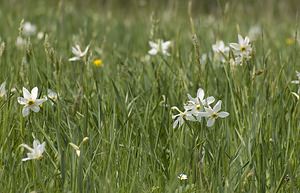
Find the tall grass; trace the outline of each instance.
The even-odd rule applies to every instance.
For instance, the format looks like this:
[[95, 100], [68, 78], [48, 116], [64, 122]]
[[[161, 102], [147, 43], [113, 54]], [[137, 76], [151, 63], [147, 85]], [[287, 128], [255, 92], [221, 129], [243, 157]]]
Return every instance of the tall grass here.
[[[298, 90], [297, 86], [289, 83], [296, 78], [295, 70], [299, 70], [299, 46], [296, 40], [292, 45], [286, 45], [286, 38], [297, 38], [298, 20], [293, 11], [298, 4], [288, 0], [284, 8], [277, 1], [255, 2], [251, 4], [245, 1], [216, 1], [212, 7], [207, 1], [203, 4], [207, 9], [201, 8], [195, 1], [188, 13], [188, 2], [168, 1], [161, 4], [151, 1], [140, 1], [128, 3], [126, 9], [117, 1], [110, 1], [103, 4], [98, 2], [40, 1], [1, 1], [0, 6], [0, 36], [6, 47], [0, 59], [0, 83], [6, 81], [8, 90], [15, 88], [6, 99], [0, 99], [0, 192], [158, 192], [298, 192], [300, 187], [299, 174], [299, 101], [290, 93]], [[194, 96], [199, 87], [223, 102], [222, 108], [231, 114], [228, 118], [218, 120], [213, 128], [207, 128], [205, 123], [186, 122], [182, 128], [172, 129], [171, 106], [181, 106], [187, 99], [187, 92]], [[253, 44], [255, 48], [254, 57], [245, 65], [231, 68], [228, 63], [222, 65], [209, 60], [204, 64], [199, 64], [198, 55], [211, 52], [211, 45], [220, 38], [227, 43], [237, 41], [237, 34], [247, 35], [249, 28], [256, 24], [262, 25], [263, 33]], [[47, 94], [47, 87], [59, 92], [59, 99], [53, 106], [47, 101], [39, 113], [31, 113], [29, 117], [22, 117], [22, 106], [17, 103], [17, 97], [22, 95], [22, 86], [30, 89], [38, 85], [41, 97]], [[21, 19], [35, 23], [39, 30], [46, 34], [42, 41], [34, 37], [29, 38], [26, 48], [18, 49], [15, 44]], [[23, 143], [31, 144], [34, 137], [46, 142], [46, 151], [42, 159], [25, 162], [20, 161], [27, 153], [19, 145]], [[147, 58], [149, 40], [159, 38], [174, 41], [170, 57], [158, 56]], [[90, 44], [91, 48], [85, 61], [69, 63], [68, 58], [72, 57], [71, 48], [76, 42], [83, 46]], [[68, 143], [80, 144], [85, 137], [89, 139], [80, 145], [80, 157]], [[98, 68], [92, 64], [94, 58], [102, 58], [104, 67]], [[188, 174], [188, 180], [184, 181], [177, 178], [180, 173]], [[271, 5], [264, 9], [262, 5]]]

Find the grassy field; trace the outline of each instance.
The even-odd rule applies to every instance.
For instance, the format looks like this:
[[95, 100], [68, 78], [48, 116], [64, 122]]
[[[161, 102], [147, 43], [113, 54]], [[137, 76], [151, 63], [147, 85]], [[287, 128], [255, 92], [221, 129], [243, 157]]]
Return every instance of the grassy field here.
[[[0, 2], [0, 95], [0, 193], [50, 193], [54, 192], [75, 193], [91, 192], [118, 193], [215, 193], [255, 193], [300, 192], [300, 135], [298, 78], [296, 71], [300, 71], [298, 28], [299, 20], [297, 11], [300, 6], [296, 0], [232, 1], [183, 1], [178, 0], [154, 1], [147, 0], [77, 1], [58, 0], [50, 1], [18, 0], [4, 1]], [[190, 98], [195, 97], [199, 88], [203, 89], [206, 97], [213, 96], [215, 100], [209, 105], [201, 101], [198, 107]], [[221, 99], [222, 103], [221, 111], [230, 113], [227, 117], [216, 114], [203, 118]], [[238, 34], [244, 38], [249, 35], [250, 42], [238, 52], [231, 43], [238, 43]], [[159, 40], [170, 41], [170, 46], [158, 44], [156, 55], [151, 55], [149, 42]], [[87, 52], [78, 54], [74, 61], [69, 61], [73, 56], [72, 47], [78, 44], [82, 52], [89, 45]], [[223, 52], [213, 50], [212, 46], [222, 39], [227, 49]], [[46, 146], [32, 149], [33, 141], [37, 139]], [[218, 117], [213, 126], [208, 128], [207, 124], [214, 116]], [[33, 96], [23, 91], [23, 87], [30, 91], [37, 86], [38, 94], [33, 89]], [[174, 122], [182, 118], [181, 127], [173, 127]], [[178, 116], [175, 107], [183, 111], [185, 106], [187, 110]], [[187, 106], [200, 108], [199, 112], [191, 110]], [[202, 119], [198, 121], [192, 121], [199, 115]], [[242, 63], [237, 63], [243, 53]], [[48, 88], [53, 91], [49, 97]]]

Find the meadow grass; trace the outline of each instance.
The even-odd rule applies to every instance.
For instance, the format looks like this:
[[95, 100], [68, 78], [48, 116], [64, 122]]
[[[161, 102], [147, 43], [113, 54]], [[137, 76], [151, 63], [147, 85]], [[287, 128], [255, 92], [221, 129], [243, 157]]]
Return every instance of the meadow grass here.
[[[298, 192], [300, 188], [299, 176], [300, 172], [298, 152], [300, 148], [299, 131], [299, 102], [291, 92], [297, 92], [297, 85], [290, 83], [297, 78], [295, 71], [299, 69], [299, 46], [297, 42], [298, 18], [296, 1], [239, 1], [193, 2], [188, 9], [188, 1], [129, 1], [125, 3], [121, 1], [27, 1], [0, 1], [0, 38], [6, 44], [0, 59], [0, 83], [6, 81], [8, 93], [7, 98], [0, 98], [0, 192], [116, 192], [120, 193], [137, 192], [168, 192], [172, 193], [213, 192], [231, 193], [236, 192]], [[173, 128], [171, 106], [183, 107], [189, 92], [193, 97], [200, 86], [207, 94], [223, 102], [222, 109], [231, 114], [225, 119], [218, 119], [213, 127], [207, 128], [205, 122], [185, 122], [182, 127]], [[218, 39], [226, 43], [237, 42], [237, 34], [245, 36], [252, 25], [260, 25], [263, 31], [252, 44], [255, 51], [251, 60], [241, 66], [231, 67], [228, 62], [222, 64], [209, 59], [204, 63], [199, 63], [199, 57], [204, 53], [212, 52], [211, 47]], [[22, 117], [22, 107], [17, 101], [17, 97], [22, 96], [22, 87], [29, 89], [39, 87], [39, 96], [47, 95], [48, 87], [60, 94], [53, 106], [48, 100], [37, 114], [32, 112], [26, 117]], [[29, 37], [24, 48], [19, 48], [15, 45], [22, 19], [34, 23], [45, 36], [40, 40], [33, 36]], [[172, 40], [171, 56], [147, 56], [149, 49], [148, 41], [156, 39]], [[47, 144], [42, 159], [22, 162], [27, 152], [20, 144], [31, 145], [34, 137]], [[71, 47], [78, 43], [83, 47], [91, 44], [86, 58], [82, 61], [69, 62], [68, 58], [72, 57]], [[95, 58], [100, 58], [104, 65], [98, 68], [92, 64]], [[80, 157], [69, 143], [80, 144]], [[177, 179], [180, 173], [187, 174], [188, 180]], [[85, 136], [89, 139], [81, 143]], [[291, 43], [285, 42], [288, 37]]]

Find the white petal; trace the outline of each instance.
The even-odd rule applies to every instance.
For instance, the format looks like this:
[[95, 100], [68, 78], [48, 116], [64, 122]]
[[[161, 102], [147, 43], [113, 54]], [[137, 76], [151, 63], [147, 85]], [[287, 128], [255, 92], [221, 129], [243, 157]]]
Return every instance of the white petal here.
[[31, 99], [31, 94], [27, 89], [23, 87], [23, 95], [25, 99]]
[[73, 57], [68, 60], [70, 61], [77, 61], [81, 59], [78, 57]]
[[221, 106], [222, 102], [220, 99], [214, 107], [213, 110], [215, 112], [219, 112], [221, 110]]
[[36, 99], [35, 104], [35, 105], [39, 106], [40, 105], [44, 102], [48, 100], [46, 99]]
[[204, 105], [208, 105], [212, 104], [215, 100], [216, 99], [212, 96], [209, 96], [211, 97], [206, 97], [208, 98], [204, 99], [203, 103]]
[[179, 122], [179, 121], [180, 120], [176, 119], [173, 124], [173, 128], [176, 128]]
[[154, 48], [152, 48], [148, 53], [151, 55], [156, 55], [158, 52], [158, 50]]
[[40, 145], [40, 141], [38, 139], [34, 139], [33, 144], [33, 149], [35, 149]]
[[211, 118], [209, 118], [207, 122], [207, 127], [210, 127], [214, 125], [215, 119]]
[[88, 45], [85, 50], [81, 55], [81, 57], [85, 56], [87, 53], [89, 49], [90, 45]]
[[171, 41], [167, 41], [162, 43], [162, 48], [163, 50], [167, 50], [171, 44]]
[[22, 161], [26, 161], [31, 160], [31, 158], [23, 158]]
[[230, 43], [230, 45], [229, 43], [230, 47], [234, 49], [235, 50], [240, 50], [240, 45], [236, 43]]
[[32, 105], [31, 104], [30, 109], [35, 112], [39, 112], [40, 111], [40, 107], [37, 105]]
[[157, 49], [159, 47], [158, 44], [154, 43], [156, 42], [150, 41], [149, 40], [149, 44], [151, 48], [153, 48]]
[[26, 106], [26, 108], [25, 106], [22, 110], [22, 114], [24, 118], [25, 117], [28, 116], [30, 112], [30, 108]]
[[37, 97], [38, 95], [38, 89], [39, 88], [35, 87], [31, 90], [31, 96], [34, 101]]
[[198, 116], [203, 117], [209, 117], [211, 115], [207, 112], [200, 112], [199, 111]]
[[206, 108], [208, 107], [204, 107], [205, 111], [210, 115], [214, 114], [216, 112], [214, 112], [212, 108], [211, 110], [211, 107]]
[[19, 104], [24, 105], [26, 105], [28, 101], [28, 100], [22, 97], [18, 97], [17, 99]]
[[243, 44], [244, 40], [243, 38], [239, 33], [238, 36], [238, 40], [239, 44]]
[[291, 81], [291, 83], [295, 84], [299, 84], [300, 83], [299, 80], [293, 80], [295, 81]]
[[31, 152], [35, 151], [34, 150], [26, 144], [21, 144], [20, 146], [24, 147], [25, 148]]
[[204, 96], [204, 90], [201, 88], [200, 87], [197, 91], [197, 97], [201, 100], [203, 100]]
[[220, 118], [224, 118], [230, 115], [229, 114], [228, 112], [219, 112], [218, 115]]
[[80, 51], [79, 50], [78, 51], [76, 47], [72, 47], [72, 52], [75, 56], [79, 56], [80, 55]]

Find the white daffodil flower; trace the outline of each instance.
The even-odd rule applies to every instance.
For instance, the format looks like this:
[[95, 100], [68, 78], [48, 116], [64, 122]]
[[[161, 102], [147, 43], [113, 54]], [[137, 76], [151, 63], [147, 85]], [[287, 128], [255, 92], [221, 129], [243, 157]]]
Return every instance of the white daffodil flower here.
[[157, 42], [149, 41], [149, 44], [151, 48], [148, 53], [151, 55], [157, 55], [158, 53], [162, 53], [163, 55], [170, 56], [170, 52], [169, 54], [168, 50], [171, 44], [171, 41], [165, 41], [165, 42], [162, 40], [157, 40]]
[[210, 127], [214, 125], [216, 119], [220, 117], [220, 118], [224, 118], [230, 115], [229, 114], [228, 112], [218, 112], [221, 110], [221, 106], [222, 102], [220, 99], [212, 109], [210, 106], [206, 107], [203, 108], [205, 108], [205, 112], [200, 112], [199, 114], [204, 117], [207, 117], [208, 119], [207, 123], [207, 127]]
[[195, 117], [192, 115], [191, 111], [190, 111], [187, 109], [186, 108], [184, 112], [180, 111], [177, 107], [173, 107], [170, 109], [175, 110], [179, 112], [179, 114], [173, 115], [172, 116], [173, 121], [174, 119], [173, 128], [180, 127], [183, 125], [184, 121], [184, 120], [195, 121], [196, 121]]
[[6, 82], [3, 82], [0, 86], [0, 98], [5, 98], [7, 96], [7, 92], [5, 86], [6, 88]]
[[51, 102], [52, 106], [54, 104], [53, 101], [56, 102], [58, 99], [58, 94], [54, 91], [50, 89], [47, 89], [47, 98], [49, 98]]
[[247, 60], [251, 58], [252, 50], [252, 48], [249, 37], [246, 36], [244, 39], [239, 33], [238, 38], [238, 43], [230, 43], [230, 46], [233, 50], [233, 52], [236, 58], [238, 57], [243, 59], [247, 59]]
[[38, 89], [39, 88], [35, 87], [31, 90], [31, 94], [26, 88], [23, 87], [23, 97], [18, 97], [18, 102], [19, 104], [24, 105], [22, 112], [23, 117], [27, 116], [30, 114], [30, 110], [34, 111], [35, 112], [39, 112], [40, 110], [40, 105], [48, 99], [37, 99], [38, 95]]
[[178, 179], [182, 181], [183, 180], [187, 180], [188, 178], [188, 176], [186, 174], [182, 173], [178, 175]]
[[20, 36], [18, 36], [16, 40], [15, 44], [17, 48], [21, 49], [25, 47], [27, 42], [26, 41], [25, 39]]
[[74, 57], [70, 58], [69, 61], [77, 61], [82, 59], [87, 53], [89, 49], [89, 45], [87, 46], [83, 52], [82, 53], [80, 46], [78, 45], [74, 45], [76, 46], [72, 47], [72, 52], [74, 55]]
[[22, 161], [25, 161], [37, 159], [40, 159], [44, 156], [42, 155], [45, 150], [45, 143], [44, 141], [41, 145], [40, 142], [40, 141], [36, 139], [34, 139], [33, 144], [33, 148], [30, 147], [26, 144], [21, 144], [21, 146], [27, 149], [28, 151], [29, 149], [29, 153], [27, 153], [27, 158], [23, 158]]
[[213, 103], [215, 100], [216, 99], [212, 96], [208, 97], [205, 99], [204, 98], [204, 90], [201, 88], [200, 87], [197, 91], [197, 95], [194, 99], [189, 93], [188, 96], [189, 100], [185, 106], [183, 107], [186, 109], [193, 115], [195, 116], [198, 121], [201, 121], [201, 117], [199, 113], [204, 110], [204, 107], [206, 107]]
[[216, 43], [212, 45], [212, 47], [214, 54], [216, 60], [223, 62], [225, 62], [229, 55], [229, 49], [230, 51], [229, 47], [225, 46], [224, 42], [222, 41], [217, 41]]
[[22, 25], [23, 29], [23, 34], [26, 36], [31, 36], [35, 34], [37, 29], [36, 26], [29, 22], [26, 22]]
[[298, 86], [298, 90], [296, 94], [298, 95], [298, 99], [299, 98], [300, 92], [300, 72], [296, 71], [296, 75], [298, 79], [299, 80], [294, 80], [290, 82], [293, 84], [297, 84]]

